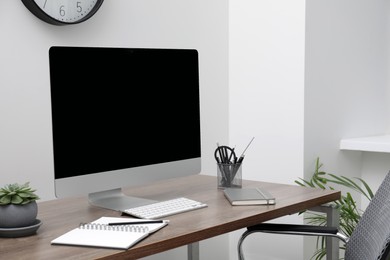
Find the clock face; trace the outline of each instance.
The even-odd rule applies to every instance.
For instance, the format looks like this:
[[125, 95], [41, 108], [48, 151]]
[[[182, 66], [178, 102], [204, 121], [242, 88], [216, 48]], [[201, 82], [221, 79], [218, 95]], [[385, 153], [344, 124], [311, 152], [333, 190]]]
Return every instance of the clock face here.
[[68, 24], [79, 23], [86, 20], [96, 13], [104, 0], [22, 0], [26, 7], [39, 18], [49, 23], [59, 25], [64, 24]]

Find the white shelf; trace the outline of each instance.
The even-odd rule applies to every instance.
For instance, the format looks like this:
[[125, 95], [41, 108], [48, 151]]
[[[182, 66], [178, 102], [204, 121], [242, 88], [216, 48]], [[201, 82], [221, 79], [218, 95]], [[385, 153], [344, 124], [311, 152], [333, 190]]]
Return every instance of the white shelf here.
[[340, 149], [343, 150], [353, 150], [358, 151], [375, 152], [379, 152], [390, 153], [390, 135], [381, 135], [377, 136], [373, 136], [356, 138], [346, 139], [342, 139], [340, 142]]

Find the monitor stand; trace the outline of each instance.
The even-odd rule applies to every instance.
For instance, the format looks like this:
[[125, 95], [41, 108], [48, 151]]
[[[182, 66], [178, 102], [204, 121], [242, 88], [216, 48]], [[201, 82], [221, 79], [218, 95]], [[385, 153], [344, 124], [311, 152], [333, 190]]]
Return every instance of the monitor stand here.
[[121, 188], [104, 191], [89, 194], [88, 197], [90, 204], [100, 207], [117, 211], [122, 211], [131, 208], [145, 205], [150, 204], [157, 202], [157, 201], [140, 198], [127, 196], [123, 194], [121, 189]]

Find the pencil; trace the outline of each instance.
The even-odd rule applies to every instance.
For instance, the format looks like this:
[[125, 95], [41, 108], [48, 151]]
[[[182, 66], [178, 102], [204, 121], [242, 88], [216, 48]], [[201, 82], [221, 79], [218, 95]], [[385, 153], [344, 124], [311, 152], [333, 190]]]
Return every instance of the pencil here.
[[168, 221], [164, 220], [152, 220], [154, 221], [150, 220], [152, 221], [141, 221], [125, 222], [121, 222], [109, 223], [107, 224], [111, 226], [116, 225], [135, 225], [144, 224], [148, 224], [163, 223]]

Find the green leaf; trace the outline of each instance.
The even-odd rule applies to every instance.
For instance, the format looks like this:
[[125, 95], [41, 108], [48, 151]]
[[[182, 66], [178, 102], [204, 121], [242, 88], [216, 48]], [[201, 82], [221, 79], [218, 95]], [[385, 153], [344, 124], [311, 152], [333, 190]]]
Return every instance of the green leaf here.
[[[301, 178], [298, 178], [302, 181], [303, 181], [304, 184], [305, 184], [307, 185], [306, 186], [313, 187], [314, 187], [313, 183], [307, 181]], [[305, 186], [305, 185], [302, 185], [304, 186]]]
[[364, 186], [367, 191], [369, 195], [368, 199], [371, 200], [374, 196], [374, 194], [369, 186], [363, 179], [359, 178], [356, 179], [359, 179]]
[[11, 203], [14, 204], [21, 204], [23, 202], [23, 198], [18, 195], [14, 195], [16, 196], [12, 196]]
[[28, 200], [22, 200], [24, 201], [20, 204], [23, 205], [27, 204], [33, 201], [35, 200], [26, 199]]
[[[360, 193], [366, 197], [370, 200], [370, 196], [355, 182], [349, 178], [342, 176], [339, 177], [333, 174], [328, 174], [333, 178], [337, 180], [328, 180], [331, 182], [339, 184], [352, 189]], [[372, 193], [371, 189], [370, 189], [367, 184], [369, 194], [370, 192]], [[366, 182], [362, 184], [365, 186]], [[360, 178], [355, 178], [358, 179]]]
[[322, 185], [321, 181], [320, 181], [317, 179], [313, 179], [313, 181], [318, 187], [322, 189], [326, 189], [324, 185]]
[[6, 195], [0, 198], [0, 204], [2, 205], [6, 205], [10, 203], [11, 201], [11, 196], [7, 195]]
[[296, 180], [294, 182], [299, 185], [302, 186], [306, 186], [304, 184]]

